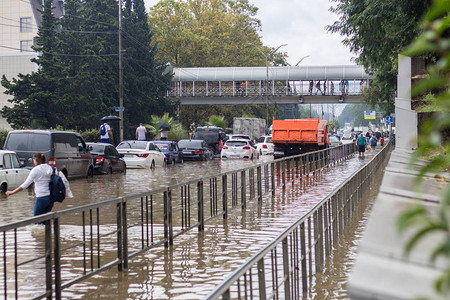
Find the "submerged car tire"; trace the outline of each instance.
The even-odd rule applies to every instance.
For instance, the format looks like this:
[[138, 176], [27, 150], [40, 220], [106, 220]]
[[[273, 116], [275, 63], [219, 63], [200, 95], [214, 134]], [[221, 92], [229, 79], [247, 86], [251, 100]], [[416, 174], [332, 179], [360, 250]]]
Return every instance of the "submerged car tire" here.
[[4, 183], [0, 186], [0, 194], [5, 194], [5, 193], [7, 190], [7, 185], [8, 184]]
[[94, 172], [93, 168], [91, 166], [88, 170], [88, 172], [86, 178], [93, 178]]

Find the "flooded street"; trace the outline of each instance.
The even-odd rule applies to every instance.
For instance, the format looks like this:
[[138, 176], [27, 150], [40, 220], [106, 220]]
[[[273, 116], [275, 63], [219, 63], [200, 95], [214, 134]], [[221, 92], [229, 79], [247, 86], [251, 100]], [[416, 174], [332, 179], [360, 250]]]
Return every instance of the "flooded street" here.
[[[226, 221], [218, 218], [206, 224], [204, 232], [190, 231], [177, 237], [173, 246], [166, 249], [161, 245], [130, 260], [128, 269], [120, 273], [114, 267], [91, 278], [63, 290], [62, 298], [69, 299], [200, 299], [205, 296], [232, 271], [239, 267], [242, 263], [303, 215], [370, 159], [362, 160], [355, 156], [322, 173], [320, 181], [304, 190], [300, 190], [298, 185], [287, 187], [285, 192], [278, 189], [274, 198], [269, 195], [265, 196], [261, 204], [256, 201], [249, 201], [244, 212], [239, 209], [231, 210]], [[129, 194], [133, 194], [207, 175], [239, 169], [255, 163], [251, 161], [222, 161], [216, 159], [208, 162], [188, 162], [154, 170], [127, 170], [126, 174], [115, 174], [70, 181], [75, 198], [67, 199], [62, 204], [57, 203], [54, 209], [59, 210], [105, 200]], [[325, 266], [326, 271], [322, 276], [316, 275], [317, 291], [310, 294], [310, 298], [319, 299], [346, 298], [343, 283], [352, 263], [353, 255], [348, 256], [349, 251], [345, 249], [333, 255], [332, 263]], [[5, 209], [0, 212], [0, 225], [32, 216], [34, 201], [32, 193], [25, 191], [8, 198], [4, 197], [0, 199]], [[352, 242], [356, 237], [352, 231], [341, 241], [347, 248], [356, 247]], [[29, 246], [35, 238], [35, 233], [26, 231], [18, 232]], [[76, 261], [71, 261], [74, 273], [78, 267]], [[34, 284], [30, 283], [27, 289], [32, 292]], [[260, 161], [270, 160], [270, 157], [263, 157]], [[359, 225], [352, 226], [352, 230], [357, 230]], [[37, 242], [36, 248], [43, 247]]]
[[[170, 165], [165, 168], [156, 168], [155, 170], [133, 169], [127, 169], [126, 174], [120, 173], [109, 175], [97, 175], [90, 179], [78, 179], [70, 181], [70, 186], [75, 198], [66, 198], [63, 203], [55, 203], [54, 211], [106, 200], [130, 194], [134, 194], [200, 177], [243, 168], [251, 165], [255, 162], [264, 162], [273, 160], [272, 156], [263, 156], [259, 161], [239, 160], [222, 161], [217, 158], [211, 161], [204, 162], [192, 161], [185, 162], [181, 164]], [[33, 216], [34, 203], [35, 199], [31, 188], [11, 196], [7, 197], [2, 194], [0, 197], [0, 201], [2, 208], [0, 212], [0, 224], [8, 223], [28, 218]]]

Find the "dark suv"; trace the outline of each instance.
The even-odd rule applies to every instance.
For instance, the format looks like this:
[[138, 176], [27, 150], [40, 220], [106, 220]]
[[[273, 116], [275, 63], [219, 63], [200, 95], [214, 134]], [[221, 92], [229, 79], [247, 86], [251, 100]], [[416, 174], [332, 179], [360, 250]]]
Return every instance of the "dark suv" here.
[[49, 165], [54, 166], [60, 171], [69, 179], [84, 177], [92, 177], [94, 169], [91, 155], [88, 148], [81, 135], [75, 132], [47, 130], [15, 130], [8, 133], [3, 149], [15, 151], [19, 156], [20, 160], [24, 163], [26, 167], [30, 168], [34, 167], [32, 158], [35, 152], [42, 152], [45, 156]]
[[192, 139], [203, 140], [206, 142], [209, 147], [213, 150], [215, 154], [219, 154], [221, 150], [221, 148], [223, 144], [226, 139], [226, 135], [222, 128], [214, 126], [205, 126], [201, 127], [197, 127]]

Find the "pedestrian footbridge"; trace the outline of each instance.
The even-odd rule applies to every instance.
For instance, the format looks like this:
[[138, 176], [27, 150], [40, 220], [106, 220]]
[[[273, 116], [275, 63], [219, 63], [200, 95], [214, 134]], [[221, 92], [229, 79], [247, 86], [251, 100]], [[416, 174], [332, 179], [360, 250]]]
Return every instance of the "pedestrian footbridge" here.
[[174, 75], [171, 88], [166, 95], [171, 98], [178, 98], [182, 105], [220, 104], [281, 104], [360, 103], [362, 90], [370, 85], [372, 76], [366, 73], [362, 66], [354, 65], [339, 66], [269, 67], [218, 67], [196, 68], [173, 68]]

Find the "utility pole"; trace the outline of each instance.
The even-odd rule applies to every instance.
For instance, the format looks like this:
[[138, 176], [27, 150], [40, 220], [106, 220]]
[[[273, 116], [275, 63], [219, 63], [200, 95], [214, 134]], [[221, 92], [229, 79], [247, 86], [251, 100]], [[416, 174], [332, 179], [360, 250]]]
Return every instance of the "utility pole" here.
[[123, 62], [122, 41], [122, 0], [119, 0], [118, 2], [119, 8], [118, 6], [119, 12], [118, 10], [119, 22], [119, 118], [120, 118], [119, 122], [120, 142], [124, 140], [123, 115]]

